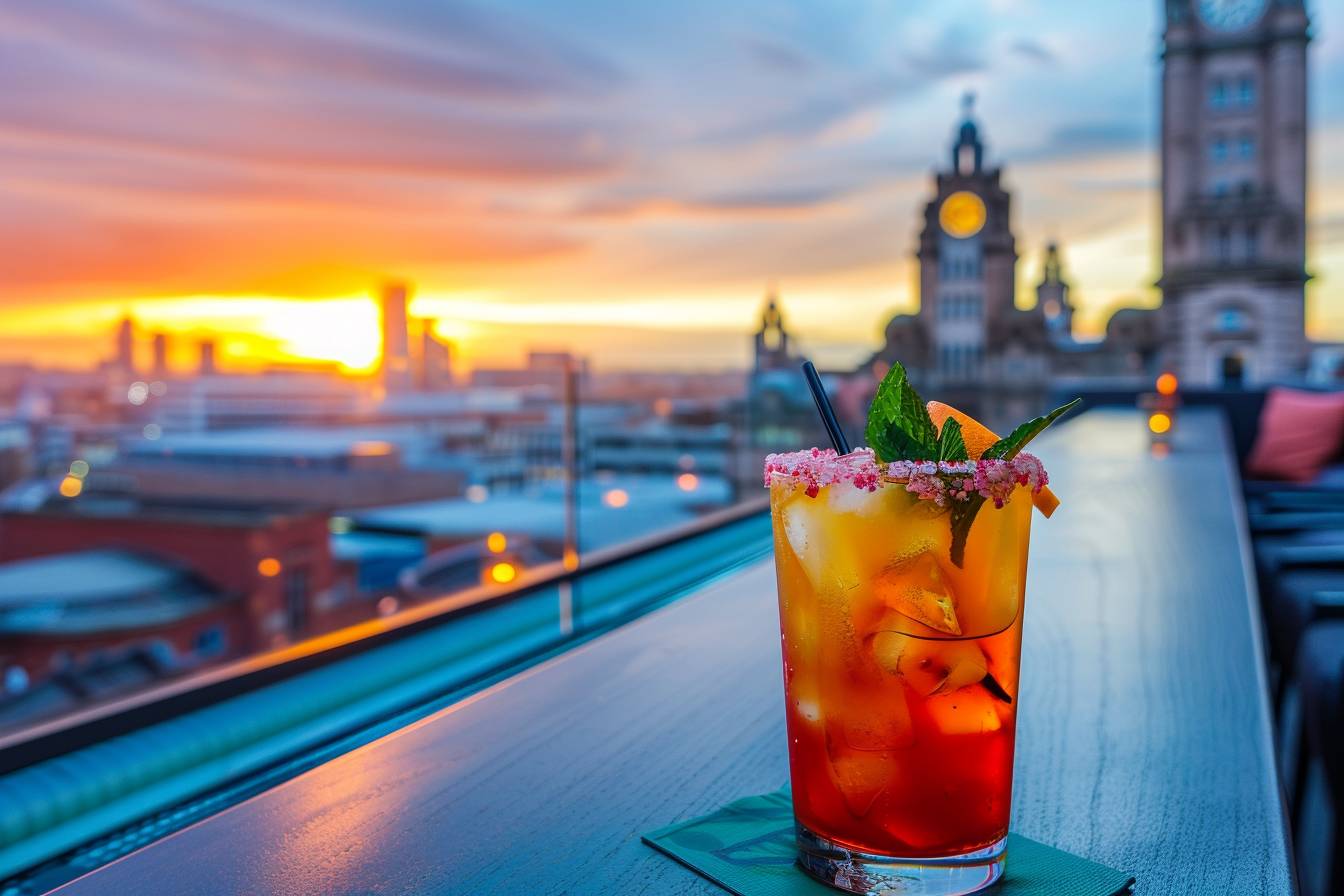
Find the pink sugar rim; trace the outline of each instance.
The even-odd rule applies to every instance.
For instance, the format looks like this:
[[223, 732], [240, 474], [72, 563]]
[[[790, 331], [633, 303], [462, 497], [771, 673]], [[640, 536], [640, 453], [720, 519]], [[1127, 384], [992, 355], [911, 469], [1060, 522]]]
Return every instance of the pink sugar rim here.
[[871, 449], [861, 448], [847, 455], [840, 455], [833, 449], [813, 449], [770, 455], [765, 460], [764, 483], [768, 488], [777, 476], [792, 478], [811, 497], [816, 497], [822, 487], [845, 483], [870, 492], [887, 483], [904, 485], [906, 490], [920, 498], [944, 507], [951, 501], [967, 501], [978, 494], [1001, 508], [1019, 486], [1026, 486], [1036, 493], [1048, 484], [1049, 478], [1039, 458], [1023, 451], [1011, 459], [985, 459], [970, 461], [898, 461], [886, 463], [877, 460]]

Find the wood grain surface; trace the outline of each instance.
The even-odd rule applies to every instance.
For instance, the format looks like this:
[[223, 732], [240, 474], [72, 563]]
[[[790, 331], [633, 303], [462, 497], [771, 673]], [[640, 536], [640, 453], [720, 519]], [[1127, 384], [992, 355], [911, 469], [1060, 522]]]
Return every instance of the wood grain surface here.
[[[772, 565], [765, 562], [69, 884], [62, 894], [286, 894], [711, 894], [719, 890], [639, 842], [640, 832], [712, 810], [730, 799], [782, 786], [787, 773]], [[1180, 417], [1170, 456], [1152, 456], [1137, 413], [1091, 411], [1038, 442], [1064, 504], [1053, 519], [1035, 521], [1030, 567], [1013, 818], [1019, 833], [1135, 874], [1144, 894], [1280, 894], [1293, 892], [1280, 795], [1272, 758], [1258, 630], [1245, 570], [1244, 528], [1221, 422], [1212, 412], [1189, 410]]]

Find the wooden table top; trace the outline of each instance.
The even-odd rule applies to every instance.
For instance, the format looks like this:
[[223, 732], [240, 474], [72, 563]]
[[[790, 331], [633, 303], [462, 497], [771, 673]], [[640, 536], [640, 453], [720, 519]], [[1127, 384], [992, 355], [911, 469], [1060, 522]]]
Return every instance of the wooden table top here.
[[[639, 842], [640, 833], [785, 784], [787, 766], [772, 565], [764, 562], [73, 882], [61, 894], [294, 894], [710, 894], [722, 891]], [[1017, 832], [1135, 874], [1141, 894], [1277, 894], [1293, 892], [1280, 793], [1275, 772], [1253, 586], [1247, 579], [1243, 517], [1221, 420], [1211, 411], [1183, 412], [1169, 457], [1150, 454], [1142, 420], [1135, 412], [1091, 411], [1036, 443], [1064, 503], [1053, 519], [1035, 521], [1030, 567], [1013, 815]]]

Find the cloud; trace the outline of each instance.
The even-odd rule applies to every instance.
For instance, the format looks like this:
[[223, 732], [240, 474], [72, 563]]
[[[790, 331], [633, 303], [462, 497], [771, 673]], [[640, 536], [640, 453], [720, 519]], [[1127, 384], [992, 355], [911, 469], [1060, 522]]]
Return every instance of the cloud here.
[[517, 180], [601, 176], [622, 164], [602, 114], [546, 108], [562, 100], [586, 105], [610, 92], [623, 80], [617, 68], [556, 38], [516, 35], [501, 22], [463, 8], [433, 15], [435, 29], [414, 35], [393, 21], [363, 28], [357, 19], [318, 15], [282, 17], [272, 6], [155, 0], [73, 0], [69, 3], [0, 6], [0, 130], [11, 136], [102, 146], [109, 152], [183, 155], [219, 159], [242, 165], [274, 165], [425, 176]]
[[930, 42], [923, 42], [916, 48], [908, 49], [903, 56], [923, 80], [935, 80], [982, 71], [985, 67], [982, 33], [971, 29], [960, 23], [954, 23], [944, 27]]
[[806, 53], [793, 46], [763, 37], [746, 37], [740, 42], [750, 58], [763, 67], [774, 72], [796, 75], [806, 74], [814, 68], [812, 61]]
[[1153, 136], [1144, 121], [1129, 118], [1065, 124], [1050, 131], [1043, 142], [1030, 149], [1020, 150], [1013, 153], [1014, 160], [1022, 162], [1062, 159], [1108, 153], [1153, 145]]
[[584, 203], [574, 211], [579, 217], [629, 219], [661, 217], [682, 218], [707, 217], [773, 217], [811, 213], [840, 199], [848, 192], [848, 188], [833, 185], [812, 187], [770, 188], [732, 192], [701, 197], [678, 198], [664, 195], [655, 195], [633, 198], [606, 198]]
[[[379, 21], [357, 18], [358, 7], [333, 17], [331, 7], [314, 8], [311, 15], [283, 14], [282, 8], [245, 1], [226, 5], [178, 0], [108, 0], [102, 3], [72, 1], [68, 3], [21, 5], [0, 9], [0, 23], [9, 35], [49, 52], [76, 51], [130, 64], [145, 71], [172, 69], [197, 75], [222, 74], [235, 85], [252, 84], [283, 93], [347, 84], [367, 89], [389, 89], [478, 98], [526, 100], [564, 94], [604, 92], [624, 77], [614, 65], [591, 54], [571, 50], [560, 39], [523, 39], [484, 15], [463, 7], [438, 12], [430, 29], [417, 31], [386, 17]], [[105, 71], [125, 73], [110, 66]]]
[[1044, 65], [1055, 65], [1060, 61], [1057, 54], [1043, 43], [1030, 38], [1018, 38], [1009, 45], [1009, 51], [1028, 60]]

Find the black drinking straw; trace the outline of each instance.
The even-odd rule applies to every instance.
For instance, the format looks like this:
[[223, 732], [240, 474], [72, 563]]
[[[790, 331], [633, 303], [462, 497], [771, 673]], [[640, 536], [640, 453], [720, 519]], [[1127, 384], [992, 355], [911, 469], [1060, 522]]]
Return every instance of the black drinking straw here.
[[837, 419], [815, 366], [811, 361], [805, 361], [802, 366], [802, 370], [820, 415], [835, 449], [840, 455], [846, 455], [852, 450]]

